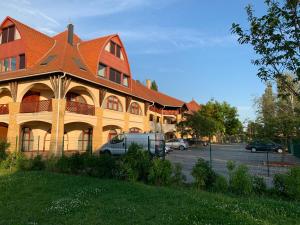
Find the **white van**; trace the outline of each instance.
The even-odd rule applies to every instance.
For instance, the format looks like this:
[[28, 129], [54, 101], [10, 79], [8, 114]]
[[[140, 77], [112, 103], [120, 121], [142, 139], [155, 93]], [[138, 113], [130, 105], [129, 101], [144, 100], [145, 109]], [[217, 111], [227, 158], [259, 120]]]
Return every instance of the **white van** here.
[[144, 150], [147, 150], [153, 155], [163, 156], [164, 152], [163, 150], [165, 145], [164, 140], [164, 135], [160, 133], [124, 133], [118, 135], [111, 140], [107, 143], [102, 146], [100, 150], [101, 152], [102, 153], [114, 155], [120, 155], [125, 154], [128, 150], [129, 146], [133, 143], [135, 143], [142, 146]]

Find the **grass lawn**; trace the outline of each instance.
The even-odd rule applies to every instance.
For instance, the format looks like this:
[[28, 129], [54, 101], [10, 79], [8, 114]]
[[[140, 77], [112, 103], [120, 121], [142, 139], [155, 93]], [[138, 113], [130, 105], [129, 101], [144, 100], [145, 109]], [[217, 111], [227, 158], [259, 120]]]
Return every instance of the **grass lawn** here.
[[239, 198], [226, 195], [197, 191], [189, 189], [160, 188], [137, 183], [131, 183], [112, 180], [104, 180], [93, 178], [41, 172], [28, 172], [6, 173], [0, 172], [0, 225], [26, 225], [51, 224], [55, 225], [68, 224], [73, 225], [82, 224], [86, 225], [101, 224], [126, 225], [139, 224], [143, 225], [148, 224], [160, 225], [165, 224], [186, 224], [190, 225], [201, 224], [286, 224], [300, 224], [300, 203], [262, 198]]

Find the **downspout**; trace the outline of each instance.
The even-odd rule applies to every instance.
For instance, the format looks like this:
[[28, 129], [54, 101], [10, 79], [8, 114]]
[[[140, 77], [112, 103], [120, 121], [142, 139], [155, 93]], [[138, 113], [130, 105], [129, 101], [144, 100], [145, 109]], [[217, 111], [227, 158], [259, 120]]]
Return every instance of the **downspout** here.
[[66, 72], [64, 72], [62, 76], [59, 77], [59, 81], [58, 94], [57, 109], [56, 127], [56, 152], [55, 150], [56, 154], [58, 150], [58, 135], [59, 125], [59, 121], [60, 105], [60, 101], [59, 101], [61, 98], [61, 79], [65, 77], [66, 76]]
[[164, 123], [163, 112], [165, 107], [164, 105], [162, 111], [161, 115], [162, 119], [161, 117], [162, 120], [161, 125], [161, 133], [163, 133], [163, 121]]

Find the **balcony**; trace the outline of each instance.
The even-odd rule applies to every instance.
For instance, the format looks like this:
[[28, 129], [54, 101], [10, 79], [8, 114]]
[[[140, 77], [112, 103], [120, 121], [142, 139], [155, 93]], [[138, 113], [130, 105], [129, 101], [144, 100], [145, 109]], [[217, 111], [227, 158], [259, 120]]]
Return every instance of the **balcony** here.
[[176, 131], [176, 124], [163, 124], [163, 132], [165, 133], [170, 132], [172, 132]]
[[52, 99], [48, 99], [50, 100], [46, 100], [31, 102], [21, 102], [20, 111], [22, 113], [29, 113], [46, 112], [51, 112], [52, 110]]
[[0, 104], [0, 115], [10, 114], [9, 113], [9, 111], [8, 104]]
[[89, 115], [94, 116], [95, 114], [95, 107], [94, 105], [90, 105], [85, 103], [82, 103], [74, 101], [67, 101], [66, 104], [66, 111], [78, 114]]

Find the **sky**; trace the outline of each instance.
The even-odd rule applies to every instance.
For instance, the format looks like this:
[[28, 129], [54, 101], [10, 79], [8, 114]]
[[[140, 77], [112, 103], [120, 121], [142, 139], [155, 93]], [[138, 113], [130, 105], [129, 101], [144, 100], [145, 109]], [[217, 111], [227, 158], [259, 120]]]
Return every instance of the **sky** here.
[[16, 0], [4, 1], [0, 0], [0, 20], [10, 16], [34, 28], [51, 36], [66, 29], [67, 24], [71, 22], [75, 27], [75, 31], [82, 39], [87, 40], [114, 33], [118, 33], [123, 41], [129, 60], [133, 78], [142, 81], [151, 79], [156, 81], [160, 91], [187, 102], [193, 99], [203, 105], [211, 99], [227, 102], [237, 107], [241, 121], [255, 118], [255, 109], [253, 105], [253, 99], [263, 93], [265, 86], [257, 76], [257, 69], [250, 61], [256, 57], [250, 46], [238, 45], [235, 35], [230, 33], [231, 23], [236, 22], [247, 28], [247, 21], [245, 6], [249, 4], [253, 5], [257, 15], [261, 15], [266, 9], [262, 0], [114, 0]]

